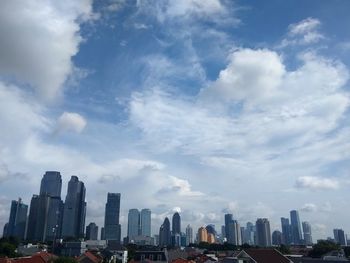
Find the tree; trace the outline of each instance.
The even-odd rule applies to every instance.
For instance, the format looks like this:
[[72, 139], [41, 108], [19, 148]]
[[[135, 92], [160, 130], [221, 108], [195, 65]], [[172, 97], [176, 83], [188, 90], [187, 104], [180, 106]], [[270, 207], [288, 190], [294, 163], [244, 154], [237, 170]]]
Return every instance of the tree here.
[[314, 245], [312, 250], [309, 252], [309, 256], [316, 258], [320, 258], [321, 257], [329, 252], [336, 250], [340, 250], [341, 249], [340, 245], [330, 241], [323, 240]]
[[286, 255], [284, 254], [290, 254], [291, 252], [289, 247], [283, 244], [282, 244], [277, 248], [282, 254]]
[[53, 261], [55, 262], [53, 263], [77, 263], [77, 262], [74, 258], [68, 257], [59, 257]]

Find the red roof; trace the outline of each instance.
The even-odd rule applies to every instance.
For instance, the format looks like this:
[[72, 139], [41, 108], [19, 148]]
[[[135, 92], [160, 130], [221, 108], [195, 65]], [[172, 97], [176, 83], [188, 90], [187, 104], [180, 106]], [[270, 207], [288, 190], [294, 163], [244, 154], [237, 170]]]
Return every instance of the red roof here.
[[96, 255], [95, 255], [89, 251], [86, 251], [84, 254], [79, 257], [77, 261], [79, 262], [84, 258], [89, 258], [92, 262], [97, 263], [101, 262], [102, 260], [102, 258]]
[[[247, 254], [258, 263], [291, 263], [291, 261], [286, 257], [281, 254], [281, 253], [274, 249], [247, 249], [242, 251], [243, 253], [243, 251]], [[238, 256], [239, 259], [242, 253], [241, 252]]]
[[49, 260], [55, 257], [55, 256], [46, 252], [40, 252], [30, 257], [11, 258], [4, 258], [0, 259], [0, 263], [45, 263], [49, 262]]

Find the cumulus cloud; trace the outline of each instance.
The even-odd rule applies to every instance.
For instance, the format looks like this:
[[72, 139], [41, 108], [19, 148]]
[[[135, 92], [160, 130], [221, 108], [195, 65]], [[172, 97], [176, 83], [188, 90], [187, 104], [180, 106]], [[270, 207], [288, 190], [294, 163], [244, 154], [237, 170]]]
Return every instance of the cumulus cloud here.
[[281, 45], [282, 47], [290, 45], [303, 45], [316, 43], [323, 39], [325, 37], [319, 32], [319, 28], [321, 24], [320, 20], [313, 18], [309, 17], [297, 23], [289, 25], [289, 30], [286, 38], [282, 41]]
[[15, 0], [13, 1], [3, 1], [0, 5], [0, 32], [1, 36], [0, 43], [0, 73], [4, 75], [13, 76], [20, 82], [30, 84], [44, 99], [52, 99], [59, 94], [63, 87], [63, 84], [74, 68], [71, 59], [78, 51], [79, 45], [83, 38], [79, 35], [80, 22], [91, 18], [92, 12], [92, 1], [88, 0], [80, 1], [46, 1], [40, 0], [25, 2]]
[[312, 176], [303, 176], [296, 179], [296, 187], [298, 188], [317, 189], [326, 189], [331, 190], [338, 189], [339, 187], [339, 182], [335, 179], [324, 178]]
[[84, 129], [87, 123], [87, 122], [84, 117], [77, 113], [67, 112], [65, 112], [58, 118], [55, 132], [57, 133], [68, 132], [72, 132], [81, 133]]
[[306, 203], [301, 207], [301, 211], [308, 212], [316, 212], [317, 210], [317, 206], [315, 204], [311, 203]]

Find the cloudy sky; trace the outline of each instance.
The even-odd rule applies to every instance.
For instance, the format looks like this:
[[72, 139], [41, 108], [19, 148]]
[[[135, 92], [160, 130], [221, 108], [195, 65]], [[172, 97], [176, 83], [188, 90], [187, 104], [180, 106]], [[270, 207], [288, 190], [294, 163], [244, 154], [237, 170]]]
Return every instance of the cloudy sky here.
[[88, 208], [87, 221], [102, 225], [107, 192], [120, 192], [122, 196], [122, 229], [125, 234], [127, 211], [131, 208], [150, 208], [153, 213], [153, 234], [165, 217], [180, 209], [184, 225], [190, 223], [196, 227], [213, 222], [219, 230], [225, 212], [231, 212], [242, 224], [260, 217], [269, 217], [273, 229], [280, 228], [280, 216], [289, 216], [289, 210], [298, 208], [302, 220], [311, 221], [315, 239], [332, 235], [332, 228], [342, 228], [350, 234], [349, 190], [350, 186], [350, 81], [350, 30], [349, 1], [303, 0], [270, 1], [196, 0], [132, 0], [32, 1], [4, 0], [0, 4], [0, 229], [8, 221], [10, 200], [20, 197], [29, 205], [32, 194], [38, 193], [41, 178], [46, 170], [59, 170], [63, 177], [63, 198], [70, 175], [77, 175], [86, 183]]

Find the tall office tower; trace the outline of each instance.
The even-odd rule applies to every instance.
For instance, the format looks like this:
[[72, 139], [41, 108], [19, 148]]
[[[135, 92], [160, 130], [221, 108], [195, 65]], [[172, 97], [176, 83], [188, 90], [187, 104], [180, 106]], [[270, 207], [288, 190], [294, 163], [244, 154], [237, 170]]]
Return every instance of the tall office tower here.
[[186, 230], [186, 243], [187, 247], [188, 245], [193, 243], [193, 227], [192, 229], [191, 225], [187, 225]]
[[289, 245], [292, 243], [291, 231], [291, 227], [289, 223], [289, 219], [287, 218], [282, 217], [281, 219], [282, 237], [282, 244]]
[[21, 240], [23, 240], [25, 236], [25, 233], [27, 218], [28, 205], [23, 204], [21, 198], [19, 198], [18, 201], [13, 200], [11, 203], [11, 207], [8, 225], [6, 232], [7, 236], [12, 236], [16, 237]]
[[216, 242], [216, 239], [214, 234], [212, 233], [208, 233], [207, 242], [210, 244], [212, 244]]
[[80, 238], [84, 237], [85, 224], [86, 208], [85, 196], [86, 190], [83, 182], [79, 181], [78, 176], [72, 176], [68, 184], [68, 188], [64, 206], [63, 220], [62, 229], [62, 236], [65, 238], [69, 237]]
[[205, 227], [200, 227], [198, 230], [198, 240], [199, 244], [201, 242], [208, 242], [208, 235], [207, 231]]
[[227, 240], [227, 243], [230, 235], [229, 232], [230, 232], [229, 229], [229, 225], [233, 220], [233, 215], [231, 214], [225, 214], [225, 236]]
[[245, 232], [244, 239], [244, 243], [246, 243], [250, 245], [254, 245], [255, 243], [255, 227], [253, 223], [249, 222], [247, 222]]
[[141, 212], [141, 217], [140, 215], [141, 223], [141, 234], [142, 236], [151, 237], [151, 210], [149, 209], [142, 209]]
[[48, 195], [52, 197], [61, 197], [61, 195], [62, 181], [60, 172], [56, 171], [46, 171], [41, 181], [40, 191], [40, 195]]
[[174, 214], [172, 218], [172, 233], [173, 235], [178, 234], [182, 233], [181, 232], [181, 218], [178, 212], [174, 213]]
[[341, 229], [334, 229], [333, 231], [334, 235], [334, 239], [336, 243], [341, 245], [342, 246], [347, 246], [347, 241], [346, 236], [343, 230]]
[[240, 229], [241, 243], [242, 244], [246, 243], [244, 239], [245, 237], [245, 227], [242, 227], [241, 225]]
[[222, 225], [221, 228], [221, 236], [222, 242], [226, 236], [225, 235], [225, 225]]
[[100, 240], [105, 240], [104, 229], [104, 227], [101, 227]]
[[303, 233], [304, 237], [304, 241], [305, 245], [311, 245], [313, 244], [312, 239], [312, 237], [311, 226], [309, 222], [302, 222]]
[[48, 228], [48, 216], [50, 200], [50, 197], [46, 195], [33, 195], [31, 201], [29, 214], [28, 221], [27, 240], [34, 241], [45, 242]]
[[256, 228], [257, 240], [256, 245], [263, 247], [267, 247], [271, 246], [271, 237], [270, 224], [267, 218], [258, 218], [256, 222]]
[[127, 233], [129, 241], [129, 242], [133, 240], [134, 240], [135, 237], [139, 236], [140, 232], [140, 214], [138, 209], [130, 209], [128, 215], [128, 226]]
[[98, 236], [98, 226], [93, 222], [91, 222], [86, 228], [86, 240], [97, 240]]
[[277, 246], [281, 245], [282, 243], [282, 232], [277, 230], [275, 230], [272, 234], [272, 245]]
[[8, 227], [9, 223], [5, 223], [4, 227], [3, 228], [3, 237], [7, 237], [8, 235]]
[[237, 220], [233, 220], [228, 223], [228, 225], [227, 242], [231, 244], [237, 245], [241, 245], [242, 243], [241, 232], [239, 222], [238, 224]]
[[119, 242], [120, 242], [121, 236], [121, 227], [119, 223], [120, 211], [120, 200], [121, 196], [120, 193], [108, 193], [107, 198], [107, 202], [105, 208], [105, 217], [104, 230], [104, 234], [105, 240], [113, 240]]
[[290, 210], [291, 226], [291, 231], [292, 239], [292, 243], [296, 245], [301, 245], [302, 243], [302, 234], [300, 220], [298, 211], [294, 210], [292, 210], [291, 212]]
[[171, 245], [171, 238], [170, 223], [169, 219], [166, 217], [163, 223], [160, 228], [159, 233], [159, 244], [161, 247]]

